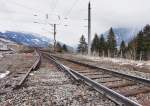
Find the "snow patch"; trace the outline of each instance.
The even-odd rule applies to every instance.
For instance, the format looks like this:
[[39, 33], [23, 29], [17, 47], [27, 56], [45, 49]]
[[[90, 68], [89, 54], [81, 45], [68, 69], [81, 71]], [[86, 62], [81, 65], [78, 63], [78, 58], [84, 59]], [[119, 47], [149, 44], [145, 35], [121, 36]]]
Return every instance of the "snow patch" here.
[[102, 61], [109, 62], [117, 64], [121, 66], [126, 65], [130, 65], [135, 66], [141, 68], [146, 65], [147, 66], [149, 66], [150, 68], [150, 61], [136, 61], [127, 59], [117, 58], [113, 58], [103, 57], [89, 56], [83, 55], [85, 56], [79, 55], [77, 55], [77, 57], [82, 58], [88, 59], [94, 61], [99, 62], [97, 61]]
[[0, 73], [0, 79], [1, 79], [7, 76], [10, 72], [11, 71], [7, 71], [4, 73]]
[[31, 39], [36, 42], [41, 42], [37, 39]]
[[145, 64], [143, 63], [140, 63], [136, 64], [136, 66], [143, 66]]
[[31, 73], [29, 74], [32, 76], [35, 74]]

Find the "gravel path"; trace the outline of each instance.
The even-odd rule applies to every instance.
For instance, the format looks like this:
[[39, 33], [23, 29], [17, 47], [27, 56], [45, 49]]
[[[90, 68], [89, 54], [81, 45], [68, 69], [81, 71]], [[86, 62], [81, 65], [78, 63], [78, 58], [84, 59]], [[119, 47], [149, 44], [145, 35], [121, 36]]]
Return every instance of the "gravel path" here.
[[9, 92], [0, 96], [0, 106], [115, 106], [115, 104], [106, 98], [102, 95], [95, 91], [94, 91], [84, 84], [78, 84], [70, 79], [64, 73], [60, 71], [53, 65], [45, 60], [42, 63], [41, 68], [38, 70], [30, 74], [30, 76], [21, 89], [16, 90], [12, 92]]
[[31, 66], [34, 62], [35, 60], [35, 56], [32, 55], [34, 54], [10, 54], [12, 55], [8, 54], [10, 55], [5, 55], [0, 62], [0, 76], [4, 75], [3, 76], [3, 77], [0, 78], [0, 93], [2, 93], [6, 91], [11, 90], [14, 85], [15, 85], [20, 81], [23, 76]]
[[[128, 80], [123, 79], [118, 77], [112, 76], [105, 73], [103, 73], [97, 70], [98, 74], [94, 74], [96, 73], [96, 70], [90, 70], [92, 69], [85, 66], [81, 66], [77, 64], [71, 62], [65, 61], [62, 59], [58, 59], [58, 61], [67, 66], [77, 71], [86, 76], [89, 78], [90, 78], [95, 81], [102, 84], [102, 85], [106, 86], [111, 89], [125, 96], [130, 98], [132, 100], [142, 105], [143, 106], [148, 106], [144, 104], [149, 103], [150, 103], [149, 98], [150, 96], [149, 87], [145, 88], [147, 87], [141, 84], [135, 84], [135, 83]], [[142, 93], [141, 91], [143, 90], [144, 92]], [[85, 73], [86, 71], [88, 73]], [[138, 92], [140, 93], [135, 93]], [[83, 71], [84, 73], [82, 73]]]

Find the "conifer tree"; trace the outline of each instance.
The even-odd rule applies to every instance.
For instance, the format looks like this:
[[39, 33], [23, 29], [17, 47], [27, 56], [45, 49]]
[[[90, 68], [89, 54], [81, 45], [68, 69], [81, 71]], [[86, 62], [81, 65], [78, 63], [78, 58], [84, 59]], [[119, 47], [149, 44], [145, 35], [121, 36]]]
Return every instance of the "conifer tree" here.
[[[136, 58], [137, 52], [136, 54], [137, 50], [137, 44], [136, 37], [134, 37], [128, 44], [127, 50], [129, 54], [128, 57], [130, 57], [130, 59], [131, 59], [135, 60]], [[131, 56], [129, 56], [129, 55], [130, 55]]]
[[62, 47], [60, 43], [58, 41], [56, 44], [56, 51], [58, 52], [62, 52]]
[[106, 44], [105, 39], [103, 35], [103, 33], [100, 38], [99, 45], [99, 56], [102, 55], [104, 56], [105, 54], [106, 49], [107, 51], [106, 47]]
[[65, 52], [69, 52], [68, 51], [67, 47], [64, 43], [63, 47], [62, 47]]
[[98, 53], [99, 51], [99, 38], [97, 34], [95, 34], [95, 36], [92, 42], [91, 49], [92, 52], [94, 52]]
[[123, 39], [120, 45], [120, 49], [119, 53], [121, 57], [125, 58], [126, 46], [124, 41]]
[[143, 57], [145, 60], [150, 59], [150, 25], [146, 25], [143, 30], [143, 34], [144, 38], [143, 42], [144, 48], [144, 57]]
[[108, 56], [114, 57], [115, 53], [117, 49], [117, 45], [115, 35], [112, 28], [110, 28], [108, 35], [107, 42], [108, 52]]
[[136, 44], [137, 50], [136, 54], [137, 52], [136, 58], [140, 60], [142, 60], [143, 56], [144, 53], [146, 48], [145, 49], [144, 40], [143, 32], [141, 30], [137, 35], [136, 40]]
[[84, 36], [85, 35], [82, 35], [79, 42], [81, 43], [78, 45], [77, 51], [80, 53], [85, 54], [87, 51], [87, 45], [86, 40]]
[[150, 37], [149, 39], [150, 35], [150, 26], [148, 25], [146, 25], [143, 30], [144, 31], [139, 31], [139, 32], [136, 37], [132, 40], [130, 42], [128, 45], [128, 49], [130, 45], [130, 50], [132, 53], [133, 58], [139, 60], [145, 59], [144, 60], [148, 59], [149, 55], [148, 55], [150, 52], [150, 47], [149, 49], [150, 45]]

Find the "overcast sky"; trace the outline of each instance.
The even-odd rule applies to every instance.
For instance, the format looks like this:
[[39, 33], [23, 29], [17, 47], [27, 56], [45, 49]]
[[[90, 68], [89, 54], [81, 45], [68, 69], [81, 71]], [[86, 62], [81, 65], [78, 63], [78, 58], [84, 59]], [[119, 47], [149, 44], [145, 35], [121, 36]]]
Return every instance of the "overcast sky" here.
[[[2, 31], [6, 30], [19, 31], [36, 33], [53, 38], [53, 37], [52, 33], [53, 29], [50, 25], [46, 24], [49, 23], [53, 24], [56, 23], [61, 25], [57, 25], [57, 38], [58, 40], [68, 44], [73, 45], [77, 44], [81, 35], [84, 34], [87, 38], [87, 27], [83, 27], [88, 25], [87, 24], [87, 12], [88, 4], [89, 0], [0, 0], [0, 30]], [[150, 0], [91, 0], [92, 14], [92, 35], [93, 37], [95, 32], [99, 34], [106, 31], [107, 30], [112, 26], [113, 27], [140, 27], [146, 24], [150, 23]], [[49, 16], [47, 20], [46, 19], [46, 14], [50, 14], [47, 16]], [[63, 18], [68, 18], [67, 20]], [[63, 25], [68, 25], [67, 27]], [[34, 23], [34, 22], [38, 22], [39, 23]]]

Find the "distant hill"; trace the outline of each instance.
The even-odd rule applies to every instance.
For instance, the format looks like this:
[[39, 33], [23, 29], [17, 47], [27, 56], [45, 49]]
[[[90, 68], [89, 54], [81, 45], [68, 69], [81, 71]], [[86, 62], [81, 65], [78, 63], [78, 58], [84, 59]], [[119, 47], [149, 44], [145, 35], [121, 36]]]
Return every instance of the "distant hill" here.
[[[3, 33], [1, 31], [0, 34], [0, 38], [2, 38], [15, 42], [19, 44], [22, 44], [27, 46], [36, 47], [41, 47], [46, 48], [50, 45], [53, 45], [54, 43], [52, 39], [33, 33], [20, 32], [8, 31], [7, 31]], [[73, 48], [67, 45], [66, 45], [69, 50], [73, 50]], [[61, 43], [62, 46], [64, 43]]]
[[[115, 34], [117, 41], [117, 45], [119, 46], [120, 45], [122, 40], [123, 40], [127, 43], [135, 36], [136, 36], [140, 29], [136, 28], [113, 28], [113, 30]], [[103, 33], [105, 38], [107, 39], [108, 33], [109, 30], [107, 31], [104, 33]]]
[[39, 36], [28, 33], [16, 32], [11, 31], [7, 31], [4, 33], [0, 33], [0, 37], [13, 41], [19, 44], [22, 44], [27, 46], [38, 47], [48, 47], [48, 45], [52, 43], [52, 40], [49, 39], [45, 37], [39, 37]]

